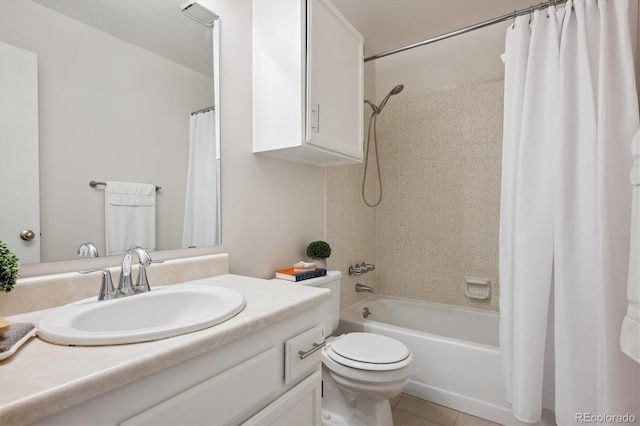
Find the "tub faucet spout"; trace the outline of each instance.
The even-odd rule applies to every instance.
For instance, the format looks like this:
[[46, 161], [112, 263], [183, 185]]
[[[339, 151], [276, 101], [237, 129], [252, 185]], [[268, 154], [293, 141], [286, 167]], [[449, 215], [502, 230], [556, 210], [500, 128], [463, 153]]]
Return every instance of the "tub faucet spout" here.
[[358, 283], [357, 283], [355, 287], [355, 291], [358, 292], [364, 292], [373, 293], [373, 291], [372, 287]]

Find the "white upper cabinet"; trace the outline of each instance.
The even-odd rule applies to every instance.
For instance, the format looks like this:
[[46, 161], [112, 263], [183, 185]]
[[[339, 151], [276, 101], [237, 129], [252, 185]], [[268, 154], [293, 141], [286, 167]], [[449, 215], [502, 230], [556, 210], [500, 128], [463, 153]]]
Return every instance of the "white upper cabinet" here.
[[361, 162], [363, 158], [363, 38], [328, 0], [285, 1], [279, 0], [253, 0], [253, 145], [254, 151], [308, 164], [324, 166]]

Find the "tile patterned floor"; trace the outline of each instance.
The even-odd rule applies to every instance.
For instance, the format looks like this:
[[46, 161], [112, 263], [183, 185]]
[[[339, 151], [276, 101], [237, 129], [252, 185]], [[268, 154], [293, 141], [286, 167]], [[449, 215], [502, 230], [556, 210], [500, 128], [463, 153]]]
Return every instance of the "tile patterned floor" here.
[[499, 424], [461, 412], [427, 401], [406, 394], [402, 394], [391, 401], [392, 413], [395, 426], [427, 426], [431, 425], [458, 426], [499, 426]]

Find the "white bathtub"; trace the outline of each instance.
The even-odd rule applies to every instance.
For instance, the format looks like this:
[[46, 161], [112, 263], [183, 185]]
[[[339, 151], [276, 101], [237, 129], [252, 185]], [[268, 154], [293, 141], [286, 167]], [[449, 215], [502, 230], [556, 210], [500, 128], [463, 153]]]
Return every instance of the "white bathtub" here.
[[[340, 324], [336, 334], [357, 331], [373, 332], [394, 338], [404, 343], [411, 351], [414, 357], [410, 380], [405, 393], [467, 413], [503, 424], [524, 424], [513, 417], [509, 403], [505, 399], [501, 376], [498, 342], [498, 331], [499, 317], [498, 313], [386, 296], [373, 295], [362, 302], [342, 311], [340, 315]], [[366, 319], [362, 318], [365, 305], [373, 313]]]

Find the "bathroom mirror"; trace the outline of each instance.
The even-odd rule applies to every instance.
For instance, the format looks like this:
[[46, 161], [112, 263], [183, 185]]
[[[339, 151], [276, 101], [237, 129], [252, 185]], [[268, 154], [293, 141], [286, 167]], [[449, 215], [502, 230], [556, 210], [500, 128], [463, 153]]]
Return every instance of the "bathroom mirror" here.
[[[39, 188], [25, 192], [40, 190], [40, 228], [33, 224], [37, 240], [40, 233], [40, 262], [78, 259], [77, 248], [87, 240], [95, 244], [101, 257], [105, 255], [105, 185], [90, 187], [90, 181], [116, 181], [148, 183], [161, 187], [156, 194], [156, 250], [169, 250], [194, 246], [220, 244], [219, 191], [220, 147], [218, 61], [219, 20], [212, 26], [207, 26], [183, 14], [180, 7], [186, 0], [95, 0], [83, 2], [72, 0], [1, 0], [0, 5], [0, 42], [37, 54], [39, 173]], [[195, 191], [212, 191], [216, 206], [205, 214], [216, 227], [214, 240], [205, 244], [182, 243], [190, 144], [190, 121], [193, 113], [213, 107], [215, 143], [215, 157], [210, 168], [218, 178]], [[12, 237], [0, 235], [0, 240], [10, 242]], [[17, 155], [4, 148], [1, 155]], [[18, 177], [10, 185], [16, 186], [23, 180]], [[17, 202], [14, 209], [29, 209]], [[15, 158], [16, 164], [26, 159]], [[33, 225], [18, 225], [27, 229]]]

